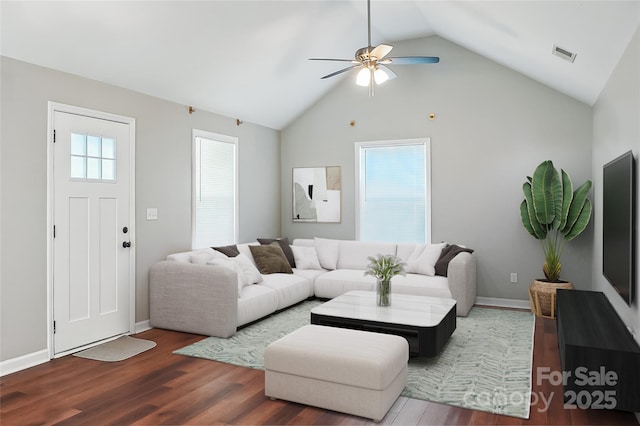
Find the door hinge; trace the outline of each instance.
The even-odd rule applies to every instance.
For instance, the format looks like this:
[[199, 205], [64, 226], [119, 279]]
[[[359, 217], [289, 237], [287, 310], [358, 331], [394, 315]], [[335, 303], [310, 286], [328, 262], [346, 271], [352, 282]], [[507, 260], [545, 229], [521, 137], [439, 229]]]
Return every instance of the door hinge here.
[[56, 321], [53, 321], [53, 332], [55, 335], [56, 331]]
[[53, 238], [56, 238], [56, 227], [57, 226], [53, 225]]
[[56, 143], [56, 131], [54, 128], [53, 133], [53, 143]]

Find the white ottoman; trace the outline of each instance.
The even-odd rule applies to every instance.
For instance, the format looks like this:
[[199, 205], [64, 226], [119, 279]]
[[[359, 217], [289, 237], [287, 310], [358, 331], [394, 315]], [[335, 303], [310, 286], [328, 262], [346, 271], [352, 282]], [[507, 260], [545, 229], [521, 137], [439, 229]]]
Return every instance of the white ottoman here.
[[408, 342], [399, 336], [325, 326], [307, 325], [272, 343], [266, 348], [264, 356], [265, 376], [265, 396], [281, 399], [369, 418], [378, 421], [382, 419], [407, 384], [407, 365], [409, 357]]

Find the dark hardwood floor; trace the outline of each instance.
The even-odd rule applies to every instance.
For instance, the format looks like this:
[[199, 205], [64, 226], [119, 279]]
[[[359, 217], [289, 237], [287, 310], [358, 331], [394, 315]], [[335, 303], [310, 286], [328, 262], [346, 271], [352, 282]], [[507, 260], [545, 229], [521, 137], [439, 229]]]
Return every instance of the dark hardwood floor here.
[[[244, 424], [362, 425], [374, 423], [366, 419], [278, 400], [274, 401], [264, 396], [264, 372], [211, 361], [171, 354], [177, 349], [200, 340], [204, 336], [154, 329], [136, 335], [157, 342], [155, 348], [122, 362], [106, 363], [68, 356], [0, 378], [0, 424], [5, 425], [50, 424], [88, 425], [111, 424], [117, 425], [140, 424], [150, 425], [169, 424]], [[547, 411], [541, 402], [532, 405], [530, 418], [526, 420], [400, 397], [380, 424], [409, 425], [608, 425], [637, 424], [634, 414], [615, 411], [571, 409], [563, 407], [561, 386], [554, 386], [545, 380], [538, 384], [536, 377], [537, 367], [549, 367], [552, 372], [560, 369], [554, 320], [536, 318], [532, 388], [533, 394], [552, 399]]]

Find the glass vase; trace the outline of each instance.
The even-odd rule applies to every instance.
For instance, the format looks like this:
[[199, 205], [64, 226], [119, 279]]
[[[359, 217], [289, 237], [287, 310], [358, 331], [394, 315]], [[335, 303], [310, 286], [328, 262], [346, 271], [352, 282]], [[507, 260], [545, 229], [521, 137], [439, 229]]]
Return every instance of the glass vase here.
[[390, 306], [391, 302], [391, 293], [390, 280], [377, 279], [377, 306]]

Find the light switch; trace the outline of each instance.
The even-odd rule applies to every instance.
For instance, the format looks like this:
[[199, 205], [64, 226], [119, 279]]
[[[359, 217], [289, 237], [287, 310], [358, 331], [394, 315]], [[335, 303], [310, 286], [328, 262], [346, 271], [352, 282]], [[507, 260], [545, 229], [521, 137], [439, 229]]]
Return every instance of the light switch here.
[[147, 220], [158, 220], [158, 212], [157, 208], [147, 208]]

